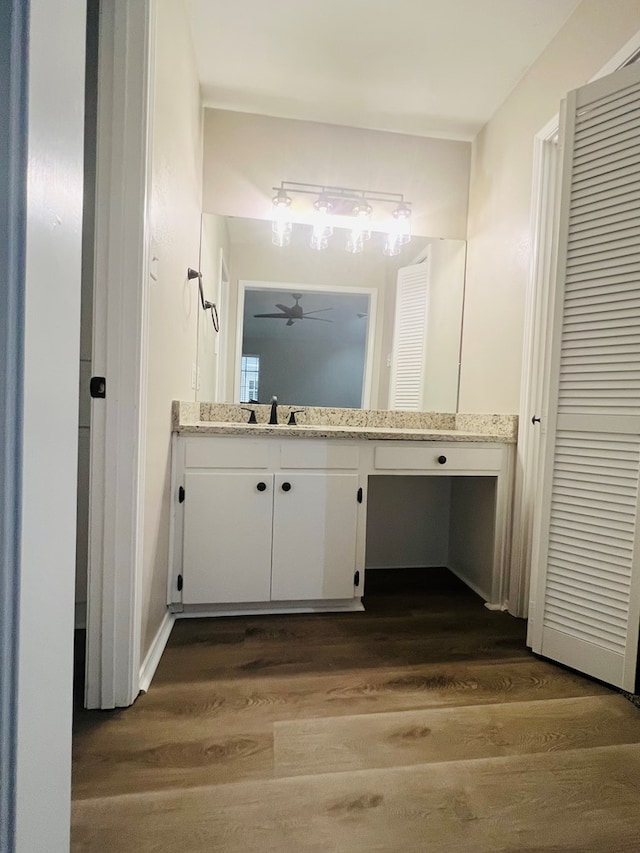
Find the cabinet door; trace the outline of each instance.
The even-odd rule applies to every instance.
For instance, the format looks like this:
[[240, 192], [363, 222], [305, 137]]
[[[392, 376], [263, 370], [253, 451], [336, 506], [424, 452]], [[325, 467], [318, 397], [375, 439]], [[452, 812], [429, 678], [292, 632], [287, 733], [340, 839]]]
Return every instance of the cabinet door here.
[[275, 474], [272, 579], [271, 597], [274, 601], [353, 598], [356, 549], [357, 504], [358, 476], [353, 474], [303, 473], [305, 474]]
[[249, 602], [269, 601], [270, 597], [271, 545], [273, 500], [273, 475], [262, 473], [231, 473], [194, 472], [185, 474], [185, 486], [183, 564], [183, 604]]

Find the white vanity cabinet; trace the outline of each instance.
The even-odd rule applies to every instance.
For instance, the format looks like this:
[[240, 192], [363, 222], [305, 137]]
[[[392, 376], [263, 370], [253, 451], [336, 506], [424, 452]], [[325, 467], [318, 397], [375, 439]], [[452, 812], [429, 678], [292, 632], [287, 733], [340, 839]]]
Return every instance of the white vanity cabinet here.
[[426, 440], [378, 440], [358, 437], [336, 438], [287, 435], [286, 429], [265, 435], [245, 429], [242, 434], [173, 434], [171, 556], [167, 600], [174, 613], [205, 614], [361, 609], [369, 544], [374, 551], [380, 536], [402, 536], [402, 518], [385, 497], [407, 478], [439, 479], [442, 504], [435, 522], [425, 505], [421, 518], [419, 506], [411, 516], [427, 538], [437, 523], [445, 564], [493, 608], [505, 608], [509, 596], [510, 527], [515, 445], [507, 442]]
[[174, 437], [174, 493], [178, 498], [172, 524], [173, 566], [169, 582], [169, 603], [175, 607], [231, 605], [263, 605], [267, 602], [333, 602], [352, 603], [357, 591], [356, 563], [359, 489], [359, 443], [268, 438], [204, 437]]

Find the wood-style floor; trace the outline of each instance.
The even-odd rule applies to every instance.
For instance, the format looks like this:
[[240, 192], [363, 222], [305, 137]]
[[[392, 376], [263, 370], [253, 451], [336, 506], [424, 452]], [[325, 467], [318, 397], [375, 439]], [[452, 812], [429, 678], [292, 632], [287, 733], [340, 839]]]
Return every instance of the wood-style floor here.
[[212, 853], [505, 853], [620, 853], [640, 850], [640, 711], [613, 690], [531, 655], [524, 646], [525, 623], [485, 609], [480, 600], [446, 571], [417, 572], [367, 574], [366, 613], [178, 621], [149, 692], [126, 711], [75, 714], [72, 853]]

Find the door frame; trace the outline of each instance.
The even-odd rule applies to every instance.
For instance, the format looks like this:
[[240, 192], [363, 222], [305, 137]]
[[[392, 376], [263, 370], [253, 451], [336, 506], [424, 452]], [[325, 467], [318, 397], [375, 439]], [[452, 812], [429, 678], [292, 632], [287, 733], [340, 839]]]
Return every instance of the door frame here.
[[0, 288], [0, 609], [0, 779], [0, 850], [14, 851], [16, 813], [16, 775], [18, 708], [17, 700], [20, 573], [20, 516], [22, 441], [21, 427], [23, 404], [22, 385], [24, 378], [24, 319], [27, 131], [28, 4], [13, 0], [0, 6], [0, 73], [0, 109], [9, 120], [0, 123], [0, 161], [6, 168], [0, 168], [0, 277], [7, 285]]
[[87, 708], [112, 708], [130, 705], [139, 693], [141, 656], [141, 590], [146, 436], [149, 292], [149, 214], [152, 100], [154, 73], [155, 0], [116, 0], [101, 5], [98, 68], [98, 108], [95, 224], [92, 374], [106, 377], [106, 398], [91, 400], [91, 451], [85, 700]]
[[[513, 554], [509, 590], [509, 612], [516, 616], [531, 617], [535, 601], [531, 597], [531, 591], [536, 589], [537, 571], [532, 557], [536, 536], [535, 524], [540, 511], [540, 481], [542, 469], [541, 438], [545, 434], [548, 391], [548, 363], [551, 311], [555, 289], [555, 248], [559, 194], [558, 138], [560, 127], [559, 112], [535, 135], [531, 217], [532, 256], [526, 294], [525, 325], [518, 439], [518, 462], [514, 487]], [[588, 81], [592, 82], [640, 59], [640, 30]], [[542, 418], [539, 424], [531, 423], [534, 416]]]

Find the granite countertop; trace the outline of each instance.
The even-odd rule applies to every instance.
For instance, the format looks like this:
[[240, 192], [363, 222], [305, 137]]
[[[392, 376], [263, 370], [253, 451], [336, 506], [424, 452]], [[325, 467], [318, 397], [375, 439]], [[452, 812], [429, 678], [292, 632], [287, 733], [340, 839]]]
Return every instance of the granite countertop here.
[[285, 425], [292, 406], [285, 405], [279, 406], [279, 415], [284, 422], [274, 426], [267, 423], [270, 407], [266, 405], [250, 406], [256, 410], [258, 424], [246, 423], [248, 415], [239, 405], [174, 401], [172, 409], [172, 430], [183, 435], [241, 435], [313, 438], [350, 438], [376, 440], [483, 442], [516, 443], [518, 416], [510, 415], [414, 412], [306, 407], [298, 416], [298, 426]]

